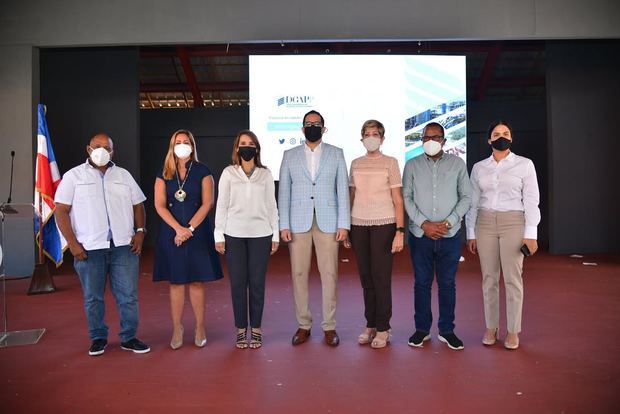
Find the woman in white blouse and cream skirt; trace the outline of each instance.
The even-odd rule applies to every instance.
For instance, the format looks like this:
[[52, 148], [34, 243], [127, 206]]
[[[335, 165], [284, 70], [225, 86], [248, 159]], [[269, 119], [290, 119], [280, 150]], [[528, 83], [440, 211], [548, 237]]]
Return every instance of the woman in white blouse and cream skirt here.
[[[270, 171], [262, 165], [260, 158], [260, 145], [257, 137], [252, 131], [243, 130], [237, 136], [233, 144], [232, 164], [223, 170], [218, 187], [219, 191], [216, 210], [214, 238], [216, 250], [225, 256], [228, 267], [235, 323], [237, 330], [235, 346], [240, 349], [250, 348], [255, 349], [262, 346], [262, 334], [261, 327], [264, 302], [265, 280], [269, 256], [277, 251], [279, 243], [278, 214], [276, 203], [274, 180]], [[248, 314], [251, 331], [247, 339]]]
[[513, 140], [511, 127], [503, 121], [498, 121], [491, 124], [488, 131], [488, 142], [492, 147], [492, 155], [474, 165], [471, 173], [472, 195], [472, 206], [466, 217], [468, 250], [474, 254], [478, 253], [481, 265], [486, 329], [482, 341], [484, 345], [493, 345], [498, 338], [499, 324], [499, 285], [500, 271], [503, 275], [506, 295], [507, 333], [504, 345], [507, 349], [517, 349], [519, 345], [519, 335], [521, 328], [523, 297], [523, 283], [522, 274], [524, 254], [521, 249], [524, 245], [532, 255], [537, 251], [537, 227], [540, 221], [539, 200], [539, 191], [534, 163], [529, 159], [515, 154], [509, 150]]

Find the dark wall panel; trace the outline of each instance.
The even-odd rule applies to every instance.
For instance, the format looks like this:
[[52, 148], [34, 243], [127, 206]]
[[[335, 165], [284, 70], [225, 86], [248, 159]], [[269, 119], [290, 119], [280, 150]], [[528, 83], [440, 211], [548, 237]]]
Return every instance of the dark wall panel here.
[[114, 161], [129, 171], [139, 182], [139, 82], [138, 78], [139, 56], [137, 48], [100, 48], [96, 49], [66, 49], [42, 50], [40, 54], [40, 88], [41, 102], [47, 106], [47, 120], [59, 168], [62, 174], [86, 159], [85, 148], [93, 134], [101, 131], [107, 133], [113, 138], [115, 147]]
[[549, 202], [550, 212], [550, 252], [557, 253], [620, 252], [620, 221], [617, 216], [620, 211], [620, 163], [617, 156], [618, 138], [618, 116], [617, 101], [620, 94], [620, 43], [616, 41], [603, 42], [549, 42], [546, 47], [547, 63], [547, 88], [550, 182]]

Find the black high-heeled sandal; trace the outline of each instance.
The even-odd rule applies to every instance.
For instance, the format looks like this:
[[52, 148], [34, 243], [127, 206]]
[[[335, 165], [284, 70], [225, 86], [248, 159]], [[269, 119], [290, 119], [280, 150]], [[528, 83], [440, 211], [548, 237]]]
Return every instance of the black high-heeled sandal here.
[[247, 327], [244, 331], [240, 332], [237, 333], [236, 338], [236, 342], [235, 344], [238, 349], [244, 349], [248, 348], [248, 344], [246, 339], [247, 333]]
[[262, 345], [262, 332], [256, 332], [252, 330], [251, 333], [251, 337], [249, 347], [252, 349], [257, 349], [261, 347]]

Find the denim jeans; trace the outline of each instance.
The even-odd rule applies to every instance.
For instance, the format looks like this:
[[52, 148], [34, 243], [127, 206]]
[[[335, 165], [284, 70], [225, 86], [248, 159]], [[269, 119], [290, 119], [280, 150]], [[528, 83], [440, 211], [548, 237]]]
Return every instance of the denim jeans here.
[[431, 294], [432, 285], [435, 272], [437, 276], [439, 311], [438, 329], [440, 334], [448, 334], [454, 331], [454, 313], [456, 301], [456, 287], [455, 278], [460, 256], [461, 240], [460, 242], [460, 231], [452, 237], [433, 240], [425, 236], [418, 238], [409, 233], [410, 252], [414, 270], [414, 295], [415, 321], [416, 329], [428, 333], [432, 325]]
[[104, 321], [105, 311], [104, 296], [107, 276], [109, 275], [111, 291], [115, 299], [120, 317], [121, 329], [119, 335], [122, 342], [126, 342], [135, 337], [138, 325], [138, 303], [137, 292], [139, 260], [138, 256], [130, 252], [130, 246], [113, 247], [87, 251], [88, 258], [83, 261], [74, 260], [74, 267], [79, 277], [83, 288], [84, 306], [91, 340], [102, 339], [108, 339], [108, 328]]

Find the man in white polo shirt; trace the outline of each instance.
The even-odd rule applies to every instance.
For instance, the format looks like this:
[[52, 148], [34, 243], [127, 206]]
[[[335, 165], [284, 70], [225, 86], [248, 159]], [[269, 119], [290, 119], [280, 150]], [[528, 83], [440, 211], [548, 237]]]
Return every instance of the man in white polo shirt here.
[[104, 296], [107, 275], [109, 275], [111, 289], [119, 310], [121, 330], [119, 334], [122, 348], [137, 353], [149, 352], [150, 348], [135, 337], [138, 324], [138, 303], [137, 292], [139, 260], [145, 233], [145, 212], [143, 203], [146, 198], [129, 172], [111, 162], [113, 147], [112, 139], [104, 133], [99, 133], [92, 138], [86, 150], [89, 155], [87, 161], [65, 173], [55, 195], [56, 211], [55, 216], [59, 228], [65, 238], [74, 257], [74, 267], [81, 281], [84, 297], [84, 303], [90, 337], [92, 342], [89, 352], [91, 356], [102, 355], [107, 344], [108, 328], [104, 320], [105, 309]]

